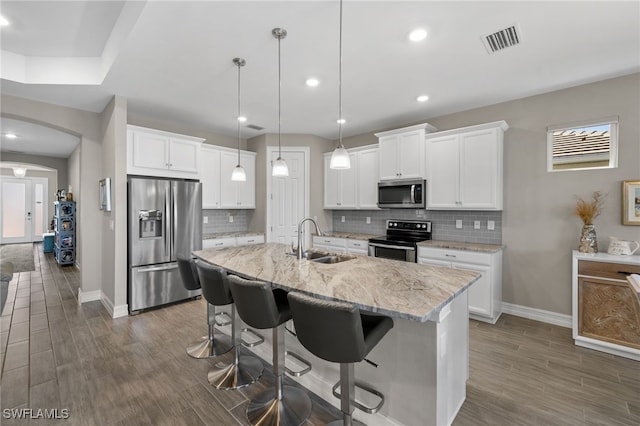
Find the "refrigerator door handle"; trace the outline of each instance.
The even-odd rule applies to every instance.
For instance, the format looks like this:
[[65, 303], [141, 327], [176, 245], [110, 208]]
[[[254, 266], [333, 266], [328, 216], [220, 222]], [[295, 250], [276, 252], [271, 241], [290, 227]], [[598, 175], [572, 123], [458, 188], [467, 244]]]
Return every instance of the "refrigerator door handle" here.
[[165, 235], [164, 239], [165, 243], [165, 255], [172, 260], [171, 251], [171, 235], [172, 233], [171, 224], [173, 220], [173, 216], [171, 206], [171, 188], [169, 185], [165, 193], [165, 211], [164, 215], [165, 225]]
[[171, 263], [169, 264], [156, 266], [140, 267], [136, 267], [135, 270], [139, 272], [149, 272], [166, 271], [178, 268], [178, 267], [177, 263]]

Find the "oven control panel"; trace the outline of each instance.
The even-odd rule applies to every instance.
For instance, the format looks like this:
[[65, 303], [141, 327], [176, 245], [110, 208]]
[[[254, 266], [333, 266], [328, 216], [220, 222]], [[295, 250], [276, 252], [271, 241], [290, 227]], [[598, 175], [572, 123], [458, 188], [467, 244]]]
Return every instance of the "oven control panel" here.
[[431, 232], [431, 221], [410, 221], [402, 220], [404, 221], [396, 220], [387, 220], [387, 230], [415, 230], [422, 231]]

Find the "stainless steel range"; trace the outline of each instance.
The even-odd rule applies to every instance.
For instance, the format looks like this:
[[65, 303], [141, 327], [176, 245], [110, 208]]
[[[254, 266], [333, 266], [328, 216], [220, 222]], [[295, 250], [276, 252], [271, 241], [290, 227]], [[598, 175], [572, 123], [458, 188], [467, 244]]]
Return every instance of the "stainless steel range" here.
[[432, 225], [431, 221], [426, 221], [394, 220], [387, 220], [386, 231], [386, 236], [369, 239], [369, 256], [412, 262], [417, 262], [417, 243], [423, 241], [431, 239], [431, 229]]

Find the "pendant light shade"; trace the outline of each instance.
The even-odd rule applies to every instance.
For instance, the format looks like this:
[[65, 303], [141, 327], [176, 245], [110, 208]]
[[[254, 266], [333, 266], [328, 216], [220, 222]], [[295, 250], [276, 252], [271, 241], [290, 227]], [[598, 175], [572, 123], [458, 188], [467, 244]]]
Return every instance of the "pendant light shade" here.
[[330, 169], [351, 169], [350, 157], [349, 154], [343, 145], [342, 138], [342, 125], [344, 121], [342, 113], [342, 0], [340, 0], [339, 29], [339, 72], [338, 87], [339, 91], [338, 104], [338, 111], [339, 113], [337, 122], [339, 126], [339, 144], [332, 154], [330, 162]]
[[240, 121], [241, 113], [241, 100], [240, 81], [241, 83], [240, 74], [240, 68], [246, 65], [246, 61], [241, 58], [234, 58], [233, 62], [238, 68], [238, 112], [237, 117], [238, 151], [238, 162], [236, 166], [232, 172], [231, 179], [233, 181], [239, 181], [243, 182], [246, 181], [246, 173], [244, 169], [240, 164], [240, 152], [241, 130], [241, 119]]
[[13, 167], [13, 172], [15, 177], [22, 178], [26, 176], [26, 170], [28, 170], [24, 167]]
[[351, 168], [349, 152], [348, 154], [347, 150], [341, 145], [336, 148], [332, 154], [330, 162], [330, 169], [349, 169]]
[[281, 62], [280, 43], [287, 35], [287, 30], [280, 28], [275, 28], [272, 30], [272, 34], [278, 41], [278, 158], [272, 163], [272, 176], [277, 177], [285, 177], [289, 176], [288, 166], [285, 161], [281, 156]]

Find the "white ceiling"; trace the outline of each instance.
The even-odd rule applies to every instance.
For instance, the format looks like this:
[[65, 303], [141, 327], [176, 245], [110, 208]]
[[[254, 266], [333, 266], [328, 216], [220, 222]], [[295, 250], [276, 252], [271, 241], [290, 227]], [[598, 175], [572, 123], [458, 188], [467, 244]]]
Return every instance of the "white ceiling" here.
[[[2, 129], [1, 150], [2, 152], [64, 158], [68, 158], [78, 145], [80, 141], [78, 137], [58, 130], [33, 123], [23, 121], [4, 117], [0, 117], [0, 129]], [[9, 132], [17, 136], [14, 140], [6, 137]]]
[[[270, 33], [275, 26], [285, 28], [289, 34], [282, 42], [282, 132], [313, 134], [331, 139], [337, 139], [338, 93], [338, 1], [255, 1], [44, 2], [2, 1], [1, 14], [16, 24], [2, 28], [2, 93], [99, 112], [114, 94], [127, 97], [130, 112], [219, 134], [236, 135], [237, 69], [231, 59], [242, 56], [248, 63], [242, 70], [243, 114], [249, 117], [248, 123], [266, 128], [262, 131], [243, 129], [243, 138], [277, 131], [277, 42]], [[345, 1], [343, 16], [343, 103], [345, 136], [369, 132], [446, 114], [640, 71], [640, 1], [615, 2], [438, 1]], [[520, 29], [522, 44], [490, 55], [480, 37], [515, 24]], [[409, 43], [407, 33], [415, 27], [425, 27], [430, 35], [421, 43]], [[305, 87], [304, 80], [313, 75], [322, 82], [315, 88]], [[420, 94], [428, 94], [431, 100], [421, 105], [414, 100]]]

